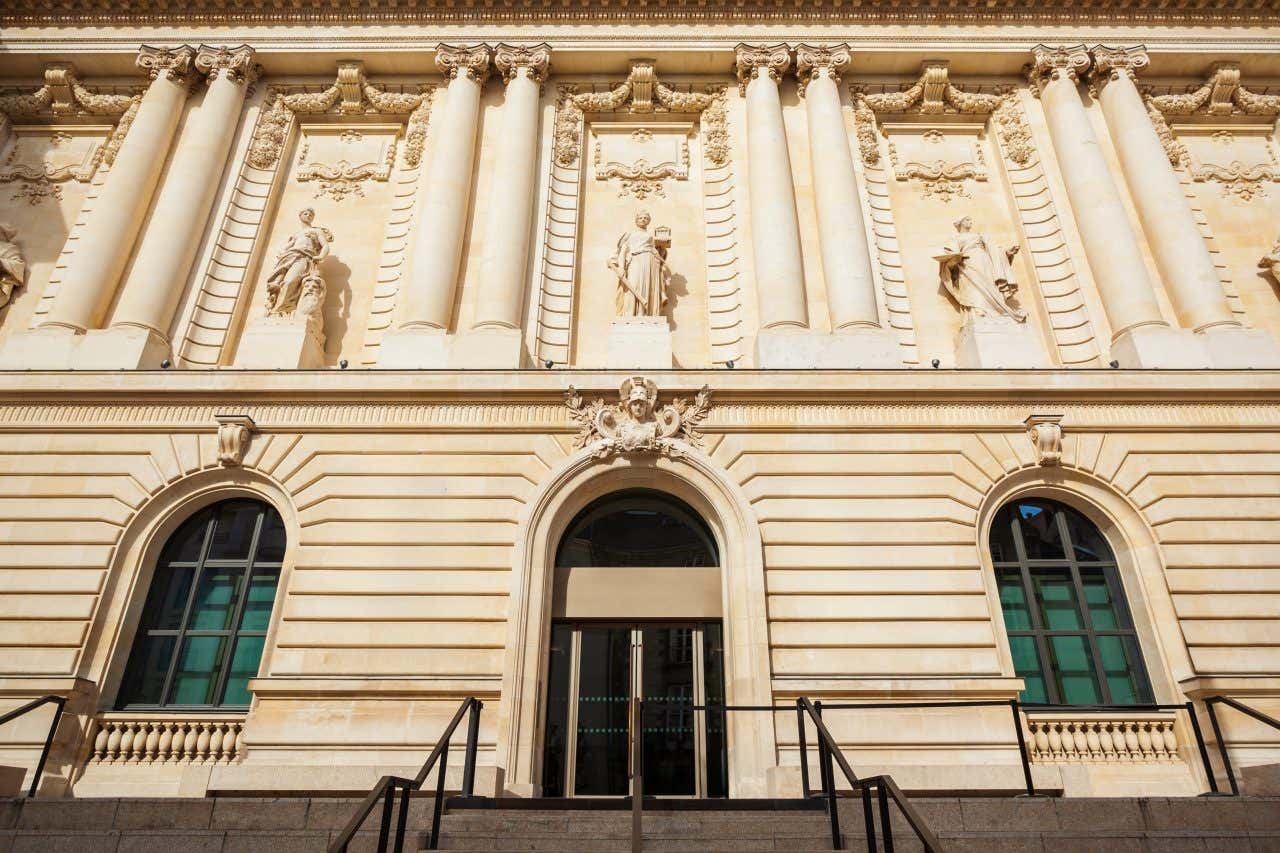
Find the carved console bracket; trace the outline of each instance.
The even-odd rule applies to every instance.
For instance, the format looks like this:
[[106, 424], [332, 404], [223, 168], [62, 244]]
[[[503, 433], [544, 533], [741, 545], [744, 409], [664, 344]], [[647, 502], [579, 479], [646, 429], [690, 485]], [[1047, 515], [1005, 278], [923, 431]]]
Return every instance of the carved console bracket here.
[[239, 467], [242, 463], [252, 435], [258, 430], [252, 418], [242, 415], [219, 414], [215, 416], [218, 426], [218, 462], [225, 467]]
[[565, 399], [571, 417], [578, 427], [574, 442], [576, 448], [591, 448], [593, 456], [603, 459], [617, 454], [656, 453], [677, 459], [689, 449], [701, 447], [702, 435], [698, 428], [710, 410], [710, 388], [704, 385], [691, 401], [686, 398], [676, 398], [666, 405], [658, 406], [658, 389], [654, 382], [641, 376], [627, 378], [619, 387], [618, 403], [607, 404], [602, 396], [587, 404], [572, 385], [566, 390]]
[[1033, 414], [1024, 421], [1038, 464], [1046, 467], [1059, 465], [1062, 457], [1063, 437], [1061, 422], [1064, 416], [1060, 414]]

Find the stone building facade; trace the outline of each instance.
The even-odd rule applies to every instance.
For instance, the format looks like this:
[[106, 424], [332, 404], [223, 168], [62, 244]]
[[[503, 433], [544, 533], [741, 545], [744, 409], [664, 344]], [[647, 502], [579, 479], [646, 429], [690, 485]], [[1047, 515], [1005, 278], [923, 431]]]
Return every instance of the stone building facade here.
[[[123, 13], [104, 0], [14, 0], [0, 20], [0, 703], [70, 695], [44, 788], [84, 796], [367, 789], [382, 773], [416, 768], [463, 697], [482, 698], [481, 788], [518, 795], [626, 793], [616, 761], [629, 697], [744, 705], [991, 700], [987, 707], [831, 710], [826, 717], [856, 769], [888, 772], [911, 790], [1016, 790], [1023, 780], [1009, 699], [1043, 704], [1017, 712], [1038, 786], [1078, 794], [1196, 794], [1207, 786], [1186, 711], [1148, 708], [1228, 695], [1276, 715], [1280, 701], [1280, 18], [1267, 0], [1043, 2], [1015, 12], [980, 2], [753, 3], [323, 4], [148, 3]], [[799, 790], [796, 714], [695, 712], [675, 705], [644, 728], [675, 795], [789, 796]], [[1225, 714], [1222, 736], [1254, 785], [1280, 760], [1280, 732]], [[48, 721], [31, 717], [0, 729], [2, 784], [16, 784], [33, 765]]]

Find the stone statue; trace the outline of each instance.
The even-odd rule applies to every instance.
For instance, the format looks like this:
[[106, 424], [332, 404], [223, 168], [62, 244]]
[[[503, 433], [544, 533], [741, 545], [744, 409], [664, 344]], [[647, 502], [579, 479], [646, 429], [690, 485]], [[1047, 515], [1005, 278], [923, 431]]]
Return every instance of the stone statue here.
[[304, 227], [291, 237], [278, 253], [267, 283], [267, 316], [306, 316], [309, 324], [320, 322], [326, 284], [319, 272], [319, 264], [328, 256], [333, 234], [326, 228], [313, 226], [314, 210], [307, 208], [298, 213]]
[[670, 229], [662, 227], [649, 231], [651, 217], [646, 211], [640, 211], [635, 218], [635, 229], [623, 233], [618, 239], [615, 254], [607, 263], [617, 277], [616, 315], [620, 317], [661, 317], [667, 300], [666, 289], [671, 275], [665, 259], [670, 245]]
[[1259, 268], [1269, 273], [1275, 280], [1277, 284], [1280, 284], [1280, 238], [1278, 238], [1275, 244], [1270, 251], [1260, 259], [1258, 264]]
[[0, 309], [8, 304], [13, 291], [23, 285], [25, 281], [26, 263], [17, 245], [13, 241], [17, 231], [10, 226], [0, 224]]
[[659, 406], [657, 385], [643, 376], [632, 376], [620, 385], [617, 404], [606, 404], [602, 397], [588, 404], [571, 385], [566, 394], [566, 404], [579, 428], [574, 447], [591, 447], [595, 456], [602, 458], [619, 453], [652, 452], [677, 457], [683, 453], [682, 445], [698, 447], [702, 437], [698, 428], [710, 409], [710, 389], [704, 385], [692, 400], [677, 398], [667, 405]]
[[954, 223], [957, 233], [934, 258], [939, 262], [939, 270], [942, 287], [964, 312], [966, 323], [975, 318], [1006, 318], [1022, 324], [1026, 319], [1026, 312], [1010, 304], [1009, 300], [1016, 294], [1018, 288], [1011, 266], [1012, 260], [1019, 250], [1018, 245], [1000, 250], [982, 234], [972, 232], [973, 220], [966, 216]]

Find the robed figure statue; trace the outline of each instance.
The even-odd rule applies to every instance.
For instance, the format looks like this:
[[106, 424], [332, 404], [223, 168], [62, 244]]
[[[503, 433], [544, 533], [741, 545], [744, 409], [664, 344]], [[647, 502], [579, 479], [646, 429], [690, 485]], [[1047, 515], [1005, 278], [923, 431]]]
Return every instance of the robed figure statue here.
[[635, 217], [635, 229], [623, 233], [618, 239], [614, 255], [607, 262], [617, 277], [616, 314], [620, 317], [654, 317], [662, 315], [667, 300], [666, 291], [670, 275], [666, 260], [670, 239], [670, 229], [658, 228], [653, 232], [649, 231], [651, 216], [642, 210]]
[[313, 225], [315, 213], [311, 208], [301, 210], [298, 217], [304, 227], [288, 239], [277, 255], [267, 281], [266, 315], [271, 316], [291, 316], [297, 310], [306, 285], [310, 284], [312, 290], [319, 289], [323, 294], [323, 279], [319, 273], [319, 264], [328, 256], [333, 235], [328, 229]]
[[983, 234], [972, 232], [973, 220], [966, 216], [954, 223], [957, 232], [934, 258], [939, 262], [939, 271], [942, 287], [964, 312], [966, 321], [981, 317], [1006, 318], [1020, 323], [1026, 320], [1026, 312], [1008, 302], [1019, 289], [1010, 263], [1019, 250], [1018, 246], [1002, 249], [995, 246]]
[[4, 307], [10, 300], [13, 290], [24, 285], [26, 271], [26, 262], [14, 239], [16, 231], [8, 225], [0, 225], [0, 308]]

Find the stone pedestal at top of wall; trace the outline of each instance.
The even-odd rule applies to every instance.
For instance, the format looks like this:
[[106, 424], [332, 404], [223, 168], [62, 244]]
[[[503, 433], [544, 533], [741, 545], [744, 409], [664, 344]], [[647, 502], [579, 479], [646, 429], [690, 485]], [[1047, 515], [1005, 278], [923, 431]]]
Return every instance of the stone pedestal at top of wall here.
[[1121, 369], [1202, 369], [1210, 366], [1208, 356], [1199, 335], [1190, 330], [1174, 329], [1164, 325], [1148, 324], [1129, 328], [1116, 337], [1111, 343], [1111, 355]]
[[1045, 354], [1043, 346], [1032, 329], [1026, 324], [1002, 317], [980, 317], [971, 314], [956, 336], [956, 366], [963, 369], [972, 368], [1026, 369], [1050, 367], [1049, 361]]
[[760, 331], [757, 335], [755, 347], [755, 367], [766, 369], [896, 369], [905, 367], [901, 359], [897, 337], [891, 330], [863, 328], [832, 334], [825, 334], [805, 329], [785, 328]]
[[141, 326], [123, 325], [107, 329], [81, 332], [63, 327], [47, 326], [15, 335], [6, 345], [0, 359], [7, 369], [69, 370], [159, 369], [162, 362], [171, 357], [170, 344], [151, 329]]
[[523, 366], [524, 360], [522, 330], [514, 328], [492, 327], [471, 330], [453, 337], [448, 360], [450, 367], [457, 369], [518, 369]]
[[269, 316], [255, 319], [248, 324], [241, 338], [234, 367], [248, 369], [312, 369], [325, 367], [323, 343], [305, 316]]
[[610, 326], [607, 350], [607, 368], [612, 369], [669, 369], [673, 366], [672, 351], [672, 338], [669, 322], [665, 316], [617, 317]]
[[1236, 327], [1219, 327], [1208, 329], [1198, 334], [1212, 367], [1220, 369], [1280, 369], [1280, 348], [1267, 332], [1259, 329], [1248, 329]]

